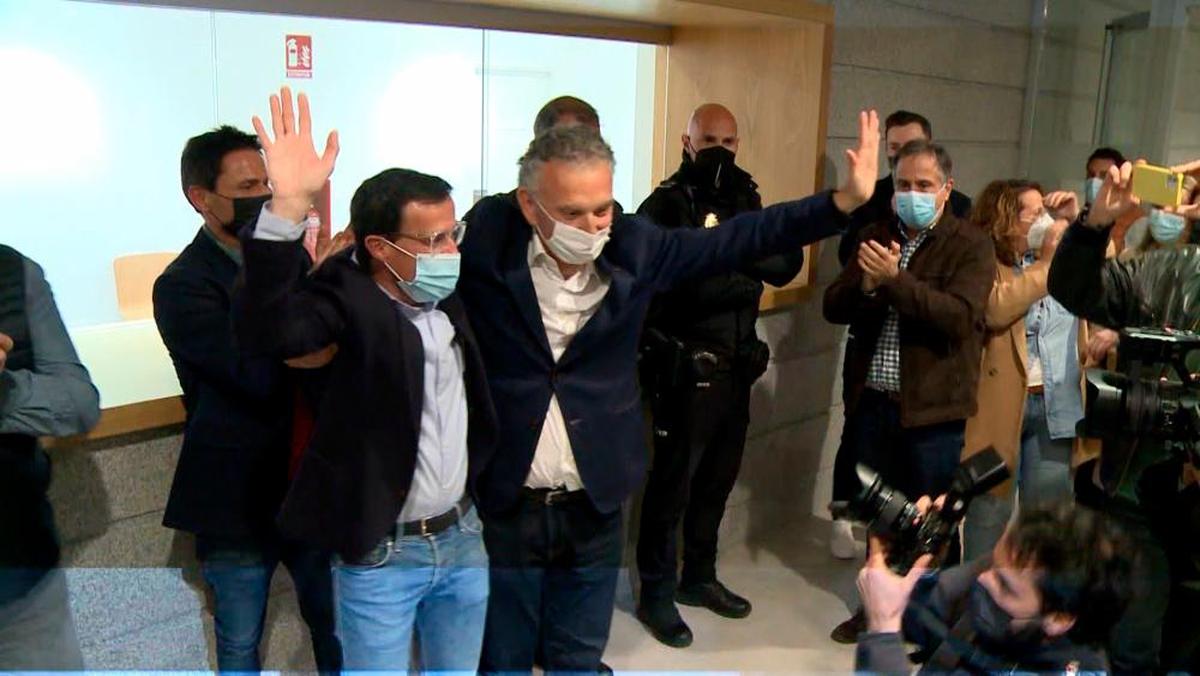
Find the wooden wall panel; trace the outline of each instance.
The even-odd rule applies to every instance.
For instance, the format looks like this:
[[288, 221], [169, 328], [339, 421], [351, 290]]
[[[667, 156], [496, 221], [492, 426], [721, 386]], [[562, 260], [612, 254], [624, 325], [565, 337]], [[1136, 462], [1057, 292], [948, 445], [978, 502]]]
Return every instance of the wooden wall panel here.
[[[658, 84], [665, 92], [665, 112], [660, 130], [662, 149], [655, 148], [655, 181], [673, 172], [678, 162], [681, 136], [692, 110], [701, 103], [716, 102], [727, 106], [738, 119], [740, 137], [739, 164], [754, 175], [766, 204], [807, 196], [821, 188], [820, 168], [824, 147], [828, 85], [829, 31], [826, 23], [780, 20], [769, 26], [741, 28], [675, 27], [672, 44], [667, 48], [665, 81]], [[813, 280], [815, 250], [810, 250], [805, 270], [781, 293], [771, 288], [764, 296], [762, 308], [773, 309], [795, 302], [803, 295], [799, 290]]]

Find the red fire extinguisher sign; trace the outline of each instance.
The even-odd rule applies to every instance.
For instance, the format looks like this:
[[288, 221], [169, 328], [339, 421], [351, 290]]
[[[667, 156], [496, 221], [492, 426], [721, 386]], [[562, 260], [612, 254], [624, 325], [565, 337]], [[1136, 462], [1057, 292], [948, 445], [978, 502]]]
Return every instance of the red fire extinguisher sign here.
[[291, 78], [312, 78], [313, 57], [312, 40], [311, 35], [285, 35], [285, 57], [286, 77]]

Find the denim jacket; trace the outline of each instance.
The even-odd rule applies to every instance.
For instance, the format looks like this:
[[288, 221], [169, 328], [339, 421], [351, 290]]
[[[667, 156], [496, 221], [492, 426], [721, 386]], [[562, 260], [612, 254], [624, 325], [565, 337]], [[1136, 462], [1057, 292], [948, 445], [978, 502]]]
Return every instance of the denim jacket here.
[[1041, 360], [1047, 423], [1051, 439], [1074, 438], [1076, 425], [1084, 414], [1081, 386], [1081, 370], [1078, 344], [1079, 320], [1051, 296], [1046, 296], [1031, 306], [1026, 316], [1026, 332], [1029, 364], [1036, 358]]

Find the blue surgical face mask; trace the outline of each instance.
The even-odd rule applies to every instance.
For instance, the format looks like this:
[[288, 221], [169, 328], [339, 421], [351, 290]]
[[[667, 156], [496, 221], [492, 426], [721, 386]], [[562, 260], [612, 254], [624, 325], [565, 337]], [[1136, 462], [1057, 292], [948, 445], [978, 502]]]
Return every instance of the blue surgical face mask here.
[[413, 280], [407, 282], [384, 260], [380, 260], [394, 277], [399, 288], [414, 301], [421, 304], [436, 303], [446, 298], [455, 290], [460, 272], [461, 255], [457, 253], [427, 253], [413, 254], [385, 238], [380, 238], [397, 251], [416, 259], [416, 270]]
[[900, 219], [908, 228], [916, 230], [924, 230], [932, 226], [935, 222], [938, 214], [937, 199], [937, 193], [930, 193], [914, 191], [895, 193], [896, 205], [896, 210]]
[[1171, 244], [1177, 242], [1182, 235], [1186, 225], [1186, 220], [1180, 215], [1166, 212], [1160, 209], [1153, 209], [1149, 216], [1149, 229], [1154, 240], [1161, 244]]
[[1094, 202], [1103, 183], [1103, 179], [1095, 177], [1087, 179], [1085, 183], [1085, 204], [1091, 204]]

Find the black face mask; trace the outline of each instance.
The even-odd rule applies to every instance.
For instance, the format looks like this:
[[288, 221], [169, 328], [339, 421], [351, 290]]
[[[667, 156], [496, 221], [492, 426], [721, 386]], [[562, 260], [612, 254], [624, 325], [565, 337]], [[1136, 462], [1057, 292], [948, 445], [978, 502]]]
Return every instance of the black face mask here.
[[255, 222], [264, 206], [272, 197], [272, 192], [261, 195], [250, 197], [228, 197], [215, 192], [219, 196], [231, 200], [233, 207], [233, 216], [231, 220], [221, 224], [221, 228], [230, 235], [237, 237], [245, 226]]
[[998, 604], [984, 586], [977, 579], [972, 586], [968, 603], [968, 608], [977, 639], [985, 647], [1002, 654], [1013, 654], [1022, 653], [1043, 643], [1045, 637], [1040, 618], [1028, 620], [1020, 629], [1013, 629], [1014, 618]]
[[724, 146], [714, 146], [696, 152], [696, 156], [693, 160], [685, 149], [684, 154], [684, 162], [689, 174], [698, 185], [709, 186], [716, 190], [721, 190], [723, 183], [727, 186], [731, 184], [733, 171], [736, 167], [735, 154]]

